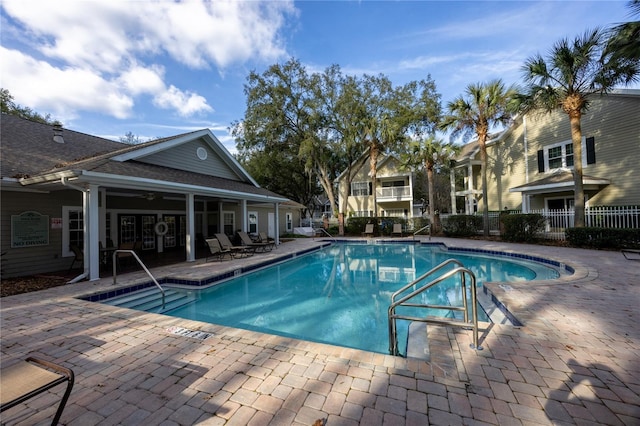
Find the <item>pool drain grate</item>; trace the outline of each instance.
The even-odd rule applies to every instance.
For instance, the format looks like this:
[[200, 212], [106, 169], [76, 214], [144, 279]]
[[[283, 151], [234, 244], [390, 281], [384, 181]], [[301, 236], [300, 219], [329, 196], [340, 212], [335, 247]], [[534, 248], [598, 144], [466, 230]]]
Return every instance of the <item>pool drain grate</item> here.
[[204, 340], [213, 335], [213, 333], [211, 333], [195, 330], [191, 330], [180, 327], [175, 326], [167, 329], [166, 331], [173, 334], [185, 337], [196, 338], [194, 339]]

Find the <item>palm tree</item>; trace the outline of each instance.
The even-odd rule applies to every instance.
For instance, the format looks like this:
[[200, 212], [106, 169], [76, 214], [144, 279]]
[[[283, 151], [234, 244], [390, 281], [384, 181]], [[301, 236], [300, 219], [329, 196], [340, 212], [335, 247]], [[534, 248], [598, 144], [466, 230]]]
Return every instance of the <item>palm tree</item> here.
[[506, 125], [512, 118], [512, 101], [516, 96], [517, 92], [514, 86], [506, 87], [502, 80], [498, 79], [485, 83], [479, 83], [471, 84], [466, 88], [464, 96], [460, 96], [447, 104], [448, 111], [441, 124], [441, 128], [445, 130], [452, 130], [451, 137], [456, 137], [461, 134], [465, 140], [475, 135], [480, 149], [483, 208], [483, 232], [485, 237], [489, 235], [489, 221], [487, 191], [487, 156], [486, 143], [492, 130], [496, 127]]
[[[640, 21], [636, 20], [622, 23], [615, 26], [610, 30], [607, 51], [616, 59], [626, 59], [632, 61], [636, 61], [640, 60]], [[631, 10], [630, 15], [635, 15], [640, 17], [640, 0], [632, 0], [627, 4]]]
[[403, 166], [409, 168], [420, 166], [424, 167], [427, 179], [429, 211], [429, 218], [432, 230], [437, 231], [435, 221], [435, 202], [434, 197], [435, 193], [434, 184], [434, 170], [438, 167], [449, 162], [457, 151], [455, 146], [438, 139], [433, 136], [429, 136], [423, 140], [414, 140], [410, 142], [407, 153], [401, 156], [401, 161]]
[[583, 186], [581, 117], [589, 105], [589, 96], [609, 92], [618, 84], [629, 84], [637, 79], [640, 65], [638, 61], [633, 61], [613, 55], [607, 49], [607, 41], [603, 31], [597, 29], [588, 31], [572, 40], [563, 39], [554, 44], [547, 56], [543, 57], [539, 54], [527, 59], [523, 67], [524, 79], [527, 85], [526, 92], [521, 98], [522, 106], [525, 111], [532, 108], [542, 109], [548, 112], [560, 109], [569, 116], [574, 159], [573, 179], [574, 183], [575, 227], [585, 226], [585, 200]]

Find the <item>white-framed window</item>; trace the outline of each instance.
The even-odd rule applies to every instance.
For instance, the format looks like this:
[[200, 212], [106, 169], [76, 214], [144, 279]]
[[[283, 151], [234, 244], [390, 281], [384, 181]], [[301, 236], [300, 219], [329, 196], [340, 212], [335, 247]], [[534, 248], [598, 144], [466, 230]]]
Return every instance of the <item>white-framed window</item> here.
[[373, 212], [371, 211], [353, 211], [352, 214], [353, 217], [373, 217]]
[[69, 247], [72, 243], [83, 249], [84, 245], [84, 228], [83, 211], [82, 207], [76, 206], [62, 206], [62, 248], [61, 252], [63, 257], [69, 257], [74, 255]]
[[[574, 151], [572, 141], [566, 140], [562, 142], [546, 146], [538, 151], [538, 171], [541, 173], [564, 169], [573, 169], [575, 162]], [[590, 164], [596, 164], [596, 154], [595, 141], [594, 137], [583, 137], [581, 145], [582, 151], [582, 166], [586, 167]]]
[[392, 217], [403, 217], [405, 214], [405, 210], [403, 209], [388, 209], [383, 211], [383, 216]]
[[254, 211], [249, 211], [248, 214], [248, 230], [249, 234], [256, 234], [258, 231], [258, 213]]
[[553, 198], [545, 198], [545, 202], [547, 210], [572, 210], [574, 207], [574, 197], [555, 197]]
[[573, 146], [571, 142], [549, 147], [546, 148], [547, 161], [546, 170], [551, 170], [563, 168], [572, 168], [574, 164]]
[[288, 233], [292, 232], [293, 228], [293, 225], [292, 220], [293, 222], [293, 217], [292, 213], [288, 212], [285, 215], [285, 222], [286, 232]]
[[351, 195], [354, 196], [367, 196], [371, 195], [369, 190], [370, 186], [370, 182], [352, 182], [351, 185]]

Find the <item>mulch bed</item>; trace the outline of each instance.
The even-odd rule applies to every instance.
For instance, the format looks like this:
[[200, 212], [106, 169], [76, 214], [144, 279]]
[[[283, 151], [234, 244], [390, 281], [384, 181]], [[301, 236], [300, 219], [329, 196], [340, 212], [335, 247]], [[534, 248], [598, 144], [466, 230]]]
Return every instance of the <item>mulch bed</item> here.
[[63, 285], [72, 278], [54, 275], [35, 275], [33, 276], [29, 276], [13, 278], [2, 278], [0, 286], [0, 297], [4, 297], [35, 291], [42, 290]]

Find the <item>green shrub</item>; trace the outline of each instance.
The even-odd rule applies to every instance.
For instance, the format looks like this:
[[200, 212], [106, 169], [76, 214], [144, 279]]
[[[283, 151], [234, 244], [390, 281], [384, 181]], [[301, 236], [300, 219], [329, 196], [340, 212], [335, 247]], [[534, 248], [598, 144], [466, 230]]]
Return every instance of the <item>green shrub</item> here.
[[503, 230], [501, 234], [503, 240], [515, 242], [533, 242], [538, 238], [538, 234], [545, 230], [546, 219], [540, 214], [501, 214], [500, 219], [503, 226]]
[[[413, 225], [413, 232], [417, 231], [421, 229], [430, 224], [430, 222], [428, 218], [418, 217], [416, 217], [412, 219]], [[419, 233], [423, 235], [428, 234], [428, 230], [424, 230]]]
[[364, 232], [366, 224], [370, 223], [374, 223], [374, 235], [387, 236], [391, 235], [393, 228], [393, 224], [400, 223], [405, 227], [407, 222], [404, 218], [398, 217], [383, 217], [379, 218], [375, 217], [350, 217], [347, 222], [345, 229], [345, 233], [348, 235], [360, 236]]
[[374, 223], [374, 233], [377, 234], [378, 232], [378, 222], [377, 218], [371, 217], [349, 217], [345, 227], [345, 232], [347, 235], [360, 236], [365, 229], [366, 224], [370, 223]]
[[339, 226], [337, 225], [331, 225], [333, 226], [329, 226], [326, 231], [333, 236], [335, 236], [339, 234]]
[[618, 249], [627, 248], [636, 249], [640, 248], [640, 229], [624, 229], [610, 228], [588, 227], [580, 228], [566, 228], [565, 233], [566, 239], [571, 246], [589, 248], [601, 248]]
[[469, 215], [453, 215], [442, 221], [443, 231], [446, 236], [464, 237], [476, 235], [481, 228], [483, 219], [481, 216]]

